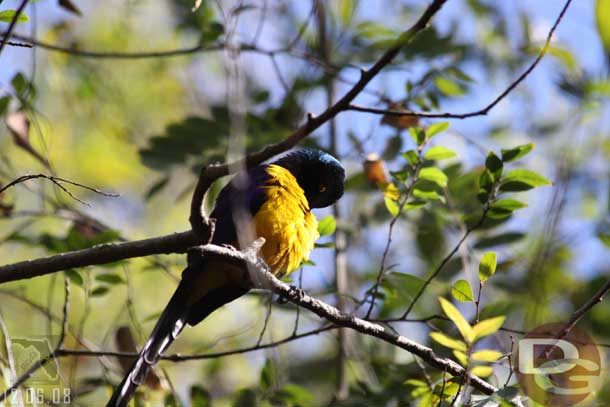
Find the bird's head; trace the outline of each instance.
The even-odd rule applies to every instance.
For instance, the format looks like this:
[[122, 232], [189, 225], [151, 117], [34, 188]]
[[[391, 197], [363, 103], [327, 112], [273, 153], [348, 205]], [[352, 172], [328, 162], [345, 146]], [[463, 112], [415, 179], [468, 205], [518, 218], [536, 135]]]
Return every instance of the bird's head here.
[[343, 194], [344, 188], [345, 172], [343, 167], [337, 159], [331, 155], [320, 150], [314, 149], [300, 149], [283, 156], [273, 163], [289, 170], [303, 190], [308, 201], [310, 208], [320, 208], [328, 206], [337, 201]]

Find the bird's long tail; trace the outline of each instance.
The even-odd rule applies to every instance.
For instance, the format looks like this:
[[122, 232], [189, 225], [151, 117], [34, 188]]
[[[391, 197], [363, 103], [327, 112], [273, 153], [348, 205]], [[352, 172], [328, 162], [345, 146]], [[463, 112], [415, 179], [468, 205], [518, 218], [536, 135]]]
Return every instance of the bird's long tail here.
[[149, 338], [131, 367], [129, 371], [125, 375], [123, 379], [108, 402], [106, 407], [126, 407], [131, 399], [134, 395], [138, 386], [144, 382], [149, 371], [157, 362], [160, 356], [175, 339], [183, 328], [186, 322], [188, 308], [185, 303], [187, 296], [185, 295], [186, 285], [183, 279], [160, 317]]
[[188, 267], [184, 270], [180, 284], [161, 315], [150, 336], [137, 358], [107, 404], [107, 407], [126, 407], [133, 396], [138, 386], [144, 382], [149, 371], [157, 362], [160, 356], [178, 336], [186, 324], [196, 325], [217, 309], [246, 293], [249, 289], [246, 278], [247, 272], [240, 268], [227, 265], [221, 262], [206, 261], [194, 268]]

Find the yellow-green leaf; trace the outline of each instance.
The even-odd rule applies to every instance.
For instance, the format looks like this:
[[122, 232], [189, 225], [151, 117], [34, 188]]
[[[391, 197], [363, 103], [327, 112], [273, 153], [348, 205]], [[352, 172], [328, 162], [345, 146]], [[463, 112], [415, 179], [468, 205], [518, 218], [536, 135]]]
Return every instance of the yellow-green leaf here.
[[[8, 23], [12, 22], [15, 17], [16, 13], [16, 10], [3, 10], [5, 11], [0, 11], [0, 22], [3, 22]], [[24, 13], [20, 13], [16, 21], [17, 24], [22, 23], [29, 21], [29, 17], [25, 14]]]
[[476, 366], [469, 372], [473, 375], [484, 378], [490, 376], [493, 372], [493, 368], [490, 366]]
[[473, 327], [472, 328], [473, 340], [475, 341], [492, 334], [499, 330], [505, 320], [505, 316], [499, 316], [493, 318], [487, 319], [480, 322]]
[[477, 361], [486, 362], [495, 362], [503, 356], [504, 355], [500, 352], [493, 350], [482, 350], [480, 351], [474, 352], [471, 356], [473, 360]]
[[429, 149], [425, 153], [424, 157], [429, 160], [438, 160], [450, 158], [455, 157], [456, 153], [451, 150], [441, 146], [434, 146]]
[[456, 339], [450, 337], [440, 332], [431, 332], [430, 337], [439, 344], [448, 348], [457, 350], [462, 351], [467, 351], [467, 346], [463, 341]]
[[321, 219], [318, 223], [318, 233], [322, 236], [329, 235], [335, 232], [336, 228], [336, 222], [334, 217], [329, 215]]
[[596, 5], [596, 17], [597, 27], [600, 37], [601, 41], [606, 52], [610, 53], [610, 25], [608, 22], [608, 16], [610, 16], [610, 0], [597, 0]]
[[430, 181], [435, 183], [439, 186], [443, 188], [447, 186], [448, 179], [446, 175], [443, 171], [436, 167], [428, 167], [420, 169], [419, 178]]
[[452, 296], [457, 300], [461, 302], [470, 302], [474, 300], [472, 289], [469, 283], [465, 280], [462, 279], [457, 281], [453, 286], [451, 292]]
[[450, 126], [449, 122], [438, 122], [440, 123], [435, 123], [429, 126], [426, 130], [426, 134], [427, 138], [431, 138], [435, 135], [440, 133], [446, 131]]
[[516, 169], [508, 172], [503, 179], [499, 189], [502, 191], [510, 192], [517, 191], [524, 191], [541, 186], [547, 185], [551, 185], [552, 183], [544, 177], [529, 170], [523, 169]]
[[468, 358], [467, 354], [463, 352], [458, 350], [454, 350], [453, 353], [458, 361], [462, 366], [464, 366], [468, 365]]
[[439, 301], [443, 310], [445, 314], [456, 326], [468, 344], [473, 341], [474, 337], [473, 329], [460, 312], [452, 303], [445, 299], [439, 296]]
[[455, 82], [450, 79], [441, 77], [437, 77], [434, 81], [437, 87], [444, 95], [449, 96], [458, 96], [464, 93], [463, 89]]
[[486, 252], [482, 257], [479, 266], [479, 276], [480, 280], [483, 284], [495, 273], [497, 265], [497, 257], [495, 252]]
[[386, 196], [384, 200], [385, 205], [389, 213], [394, 217], [398, 216], [399, 212], [400, 212], [400, 208], [397, 202], [394, 200]]

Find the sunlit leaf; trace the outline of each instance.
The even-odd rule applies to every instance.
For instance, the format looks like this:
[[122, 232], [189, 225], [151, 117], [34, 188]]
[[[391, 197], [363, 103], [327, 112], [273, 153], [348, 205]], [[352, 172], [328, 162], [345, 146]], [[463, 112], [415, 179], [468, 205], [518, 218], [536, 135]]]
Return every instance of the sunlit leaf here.
[[440, 332], [431, 332], [430, 337], [435, 341], [441, 345], [451, 349], [459, 350], [465, 352], [467, 349], [467, 345], [463, 341], [452, 338]]
[[460, 311], [449, 301], [439, 296], [439, 301], [443, 310], [445, 314], [456, 326], [468, 344], [474, 339], [474, 335], [472, 327], [470, 325], [462, 315]]
[[610, 54], [610, 25], [608, 22], [608, 16], [610, 16], [610, 0], [597, 0], [596, 2], [595, 9], [597, 28], [601, 41], [606, 52]]
[[471, 358], [476, 361], [487, 362], [495, 362], [503, 356], [504, 355], [500, 352], [493, 350], [482, 350], [474, 352], [471, 356]]
[[436, 167], [428, 167], [420, 169], [419, 178], [430, 181], [435, 183], [439, 186], [443, 188], [447, 186], [448, 179], [446, 175], [443, 171]]
[[472, 329], [473, 339], [475, 341], [492, 334], [499, 330], [504, 322], [506, 317], [504, 316], [499, 316], [484, 320], [475, 325]]
[[514, 211], [522, 208], [528, 205], [524, 203], [510, 198], [505, 198], [494, 202], [492, 206], [488, 212], [488, 216], [495, 219], [501, 219], [511, 215]]
[[447, 96], [458, 96], [464, 94], [464, 90], [457, 83], [450, 79], [442, 77], [437, 77], [434, 81], [436, 85], [440, 92]]
[[450, 126], [449, 122], [439, 122], [431, 125], [426, 129], [426, 135], [428, 138], [432, 138], [434, 136], [447, 130]]
[[395, 217], [399, 215], [400, 209], [398, 202], [388, 197], [385, 197], [384, 200], [385, 205], [389, 213], [394, 217]]
[[322, 236], [329, 235], [335, 232], [336, 228], [336, 221], [334, 217], [329, 215], [321, 219], [318, 223], [318, 233]]
[[461, 302], [470, 302], [474, 300], [472, 289], [469, 283], [465, 280], [461, 279], [461, 280], [456, 281], [451, 290], [452, 296], [457, 300]]
[[502, 180], [500, 187], [500, 191], [523, 191], [546, 185], [551, 185], [551, 182], [542, 176], [526, 169], [516, 169], [508, 172]]
[[[9, 23], [11, 23], [15, 17], [17, 11], [15, 10], [3, 10], [5, 11], [0, 11], [0, 22]], [[17, 24], [27, 22], [29, 21], [29, 18], [25, 13], [21, 12], [16, 20]]]
[[477, 376], [483, 378], [490, 376], [493, 372], [493, 368], [490, 366], [477, 366], [473, 367], [470, 373], [475, 376]]
[[488, 252], [483, 255], [479, 264], [479, 278], [482, 283], [484, 283], [495, 273], [497, 265], [497, 257], [495, 252]]
[[423, 158], [430, 160], [438, 160], [450, 158], [455, 157], [456, 153], [444, 147], [440, 146], [434, 146], [427, 150]]
[[464, 352], [466, 351], [454, 350], [453, 353], [456, 358], [461, 365], [464, 366], [468, 365], [469, 360], [468, 359], [468, 355]]

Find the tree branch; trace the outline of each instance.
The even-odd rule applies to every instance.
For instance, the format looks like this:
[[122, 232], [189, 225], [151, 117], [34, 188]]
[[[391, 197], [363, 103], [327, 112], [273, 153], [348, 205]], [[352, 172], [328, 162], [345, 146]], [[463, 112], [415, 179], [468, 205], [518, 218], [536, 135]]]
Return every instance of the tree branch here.
[[[244, 252], [214, 245], [205, 245], [189, 249], [189, 265], [196, 268], [199, 262], [204, 258], [217, 258], [249, 270], [253, 275], [253, 280], [263, 287], [271, 289], [277, 294], [325, 319], [337, 326], [349, 328], [361, 333], [376, 337], [407, 351], [421, 358], [431, 366], [456, 376], [464, 374], [464, 368], [452, 360], [439, 357], [432, 349], [397, 334], [376, 323], [370, 322], [342, 312], [336, 308], [308, 295], [302, 290], [281, 281], [268, 271], [268, 267], [258, 258], [256, 250], [249, 249]], [[486, 394], [493, 394], [498, 389], [479, 378], [470, 375], [469, 380], [476, 389]]]
[[343, 111], [349, 110], [350, 104], [364, 89], [369, 82], [385, 67], [392, 62], [403, 46], [409, 42], [428, 25], [431, 19], [442, 7], [446, 0], [434, 0], [412, 27], [405, 31], [369, 70], [362, 69], [360, 78], [348, 92], [334, 104], [328, 108], [318, 116], [308, 115], [306, 122], [288, 137], [280, 142], [268, 145], [262, 149], [234, 163], [210, 166], [203, 168], [194, 192], [191, 204], [191, 212], [189, 220], [196, 235], [203, 238], [208, 236], [207, 231], [208, 223], [201, 212], [201, 207], [205, 193], [213, 181], [229, 174], [231, 168], [249, 168], [258, 164], [293, 147], [308, 135]]
[[427, 118], [448, 118], [463, 119], [478, 116], [487, 115], [495, 106], [512, 92], [519, 84], [525, 80], [547, 53], [553, 36], [559, 24], [563, 18], [572, 0], [567, 0], [549, 32], [544, 45], [535, 59], [526, 70], [499, 95], [491, 102], [483, 108], [478, 110], [466, 113], [452, 113], [446, 112], [442, 113], [428, 112], [410, 112], [402, 110], [382, 109], [367, 107], [350, 104], [348, 110], [356, 111], [366, 113], [394, 116], [405, 116]]
[[129, 242], [101, 244], [90, 248], [69, 252], [47, 257], [0, 266], [0, 284], [7, 282], [31, 278], [73, 268], [110, 263], [131, 258], [147, 256], [158, 254], [185, 253], [187, 248], [197, 244], [197, 240], [191, 231], [187, 231], [158, 237]]
[[16, 11], [12, 19], [6, 32], [3, 37], [2, 41], [0, 41], [0, 55], [2, 51], [10, 38], [19, 18], [19, 17], [25, 8], [29, 0], [23, 0], [22, 2]]

